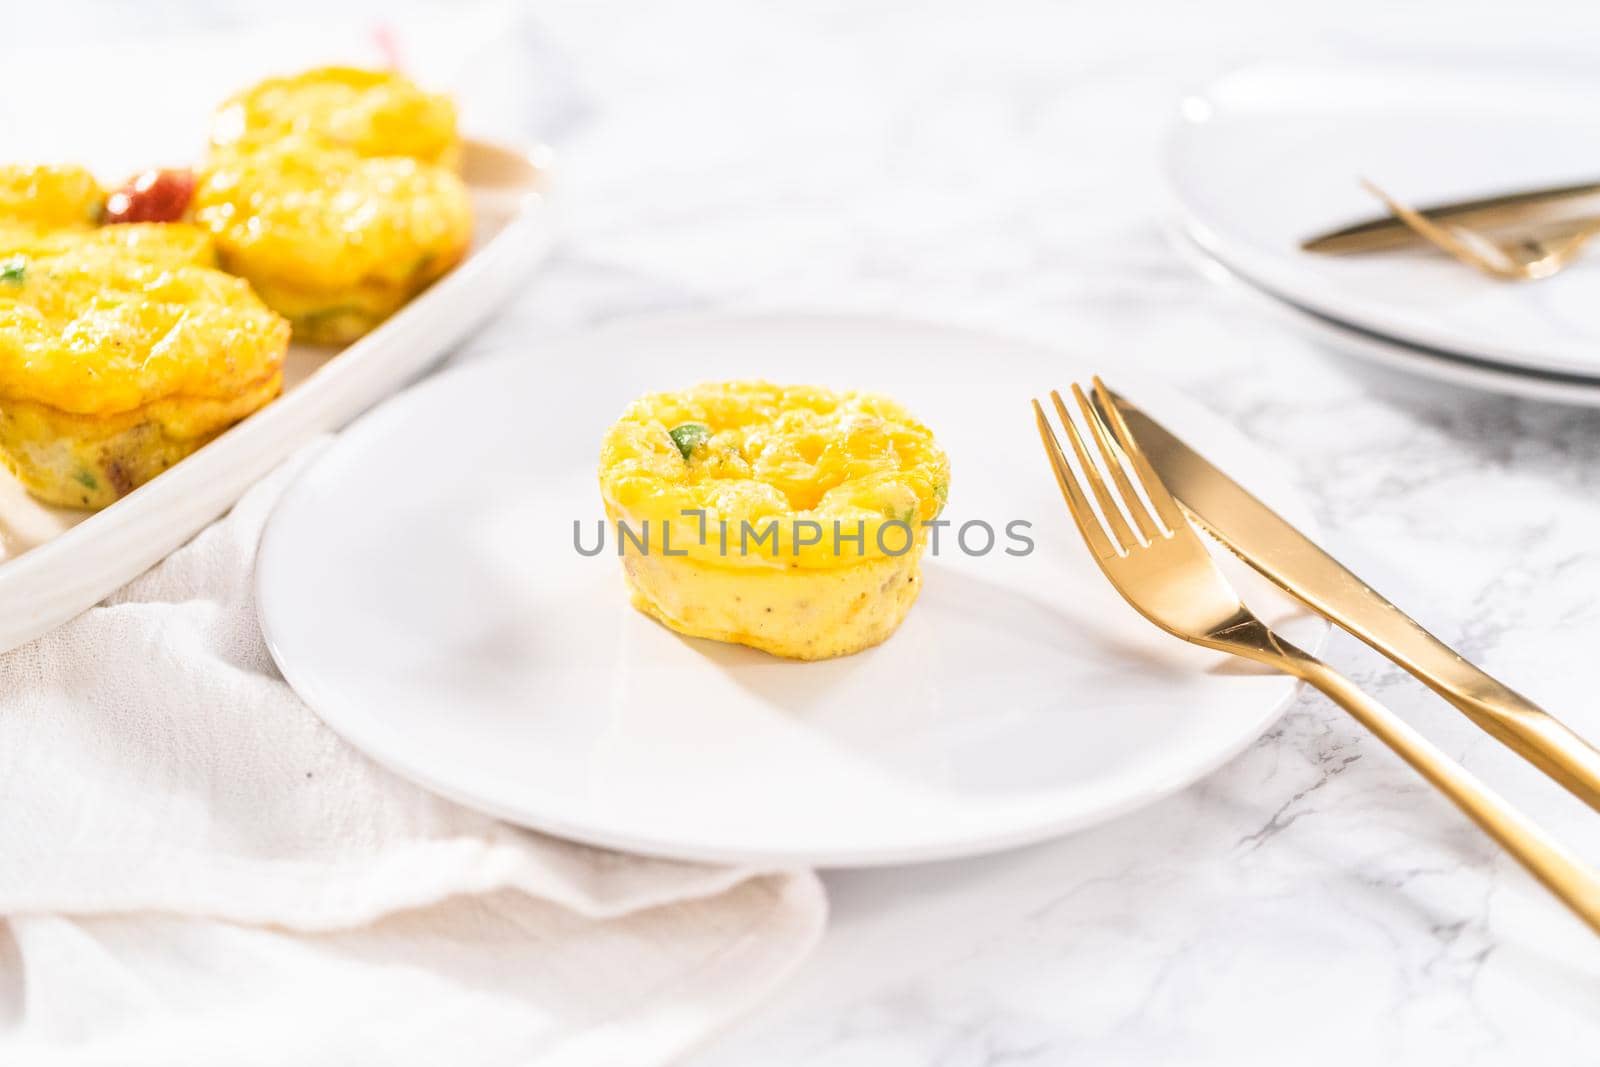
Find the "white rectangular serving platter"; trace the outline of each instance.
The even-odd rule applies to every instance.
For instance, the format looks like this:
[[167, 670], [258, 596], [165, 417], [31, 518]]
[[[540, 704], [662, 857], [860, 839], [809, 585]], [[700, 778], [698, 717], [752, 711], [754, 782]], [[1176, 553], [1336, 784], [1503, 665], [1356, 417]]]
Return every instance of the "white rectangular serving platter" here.
[[171, 553], [226, 510], [257, 480], [314, 436], [336, 428], [422, 373], [508, 299], [549, 251], [553, 238], [544, 186], [545, 153], [520, 151], [471, 139], [464, 144], [462, 173], [471, 193], [476, 214], [474, 240], [464, 261], [367, 336], [341, 349], [291, 346], [286, 363], [283, 394], [157, 477], [101, 511], [93, 513], [45, 506], [30, 497], [10, 473], [0, 468], [0, 651], [12, 649], [86, 610]]

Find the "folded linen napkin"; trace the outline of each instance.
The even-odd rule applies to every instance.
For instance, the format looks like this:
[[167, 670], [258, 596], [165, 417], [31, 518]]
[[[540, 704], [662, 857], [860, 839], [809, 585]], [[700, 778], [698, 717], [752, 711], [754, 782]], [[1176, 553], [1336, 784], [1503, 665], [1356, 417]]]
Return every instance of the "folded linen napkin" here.
[[424, 792], [370, 762], [324, 727], [278, 676], [256, 625], [252, 578], [256, 545], [273, 502], [319, 444], [294, 458], [195, 540], [106, 602], [32, 644], [0, 657], [0, 1013], [0, 1063], [33, 1064], [652, 1064], [666, 1062], [768, 992], [806, 955], [820, 933], [826, 904], [811, 873], [731, 870], [622, 856], [523, 832]]

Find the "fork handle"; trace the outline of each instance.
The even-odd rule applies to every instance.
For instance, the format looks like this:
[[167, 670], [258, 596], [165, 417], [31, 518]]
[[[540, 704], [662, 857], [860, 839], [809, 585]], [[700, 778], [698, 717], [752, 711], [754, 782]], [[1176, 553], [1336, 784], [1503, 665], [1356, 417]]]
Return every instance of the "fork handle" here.
[[1600, 934], [1600, 876], [1565, 850], [1529, 820], [1396, 715], [1365, 693], [1335, 669], [1295, 647], [1279, 644], [1286, 658], [1281, 667], [1318, 689], [1368, 729], [1439, 790], [1585, 922], [1595, 933]]

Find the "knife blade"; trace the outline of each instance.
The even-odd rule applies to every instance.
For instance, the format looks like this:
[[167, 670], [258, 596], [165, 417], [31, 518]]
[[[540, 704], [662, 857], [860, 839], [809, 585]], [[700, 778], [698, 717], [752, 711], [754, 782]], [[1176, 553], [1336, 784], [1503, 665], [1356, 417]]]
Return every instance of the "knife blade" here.
[[1155, 471], [1190, 516], [1244, 562], [1312, 610], [1331, 620], [1419, 679], [1491, 735], [1517, 752], [1594, 809], [1600, 812], [1600, 753], [1552, 716], [1460, 656], [1355, 575], [1270, 508], [1120, 394], [1112, 391], [1114, 402]]
[[[1519, 223], [1537, 223], [1600, 213], [1600, 181], [1516, 192], [1422, 207], [1417, 210], [1430, 218], [1482, 228]], [[1385, 214], [1308, 238], [1301, 243], [1302, 250], [1324, 254], [1347, 254], [1390, 249], [1423, 242], [1417, 234], [1393, 215]]]

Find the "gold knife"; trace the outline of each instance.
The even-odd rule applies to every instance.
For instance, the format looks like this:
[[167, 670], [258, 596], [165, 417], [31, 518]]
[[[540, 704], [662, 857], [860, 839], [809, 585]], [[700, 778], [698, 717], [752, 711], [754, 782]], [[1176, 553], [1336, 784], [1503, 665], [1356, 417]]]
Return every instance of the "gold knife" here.
[[[1524, 191], [1421, 207], [1419, 211], [1433, 220], [1446, 220], [1480, 228], [1521, 223], [1532, 223], [1589, 218], [1600, 212], [1600, 181]], [[1396, 217], [1387, 214], [1306, 239], [1300, 246], [1305, 251], [1328, 254], [1345, 254], [1392, 249], [1420, 242], [1421, 238]]]
[[1595, 810], [1600, 811], [1600, 752], [1549, 714], [1462, 658], [1308, 539], [1293, 526], [1126, 399], [1112, 391], [1113, 399], [1155, 470], [1190, 515], [1246, 563], [1294, 597], [1354, 635], [1422, 681], [1487, 732], [1518, 753]]

